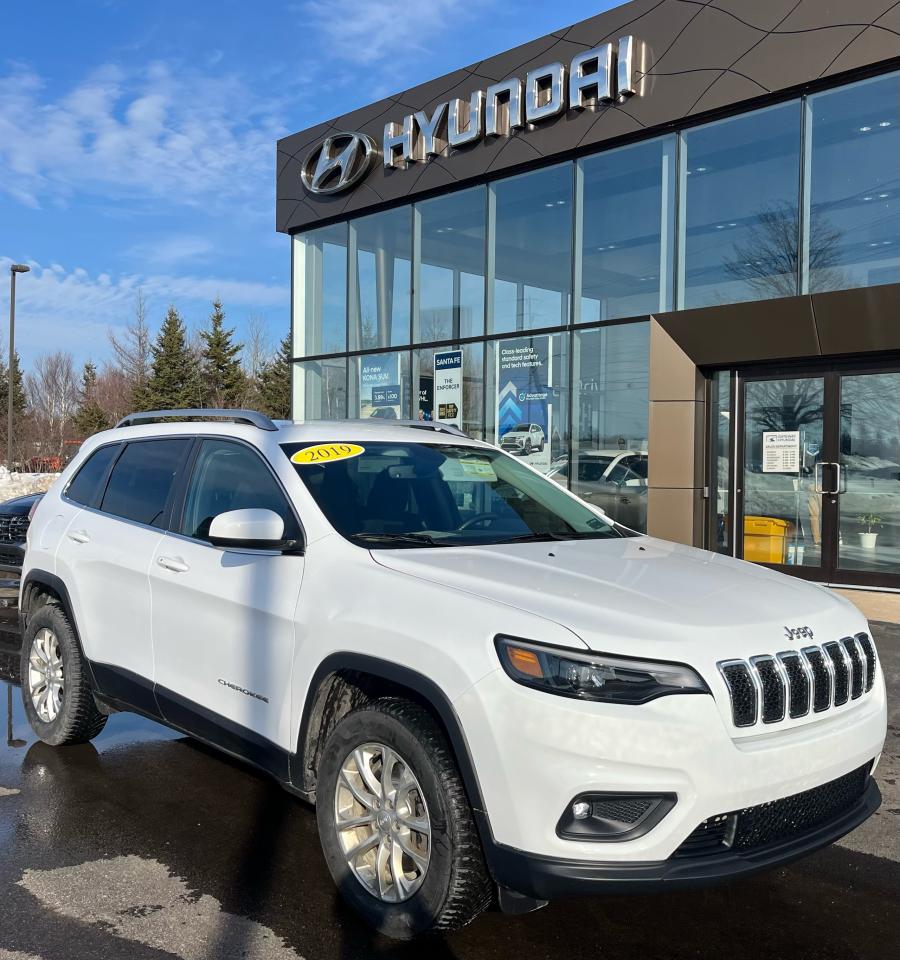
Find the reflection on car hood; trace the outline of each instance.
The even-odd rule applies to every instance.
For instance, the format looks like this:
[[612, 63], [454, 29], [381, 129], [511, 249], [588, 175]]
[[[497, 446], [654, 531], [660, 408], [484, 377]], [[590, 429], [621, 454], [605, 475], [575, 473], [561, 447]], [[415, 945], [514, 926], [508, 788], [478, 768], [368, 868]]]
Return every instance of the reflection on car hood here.
[[556, 622], [572, 630], [592, 649], [627, 653], [633, 649], [642, 656], [690, 660], [689, 651], [673, 650], [673, 641], [693, 646], [699, 643], [713, 660], [778, 651], [796, 646], [787, 639], [786, 628], [810, 627], [819, 643], [866, 627], [859, 614], [849, 602], [821, 587], [727, 557], [647, 537], [615, 539], [373, 552], [376, 562], [403, 573], [504, 603]]

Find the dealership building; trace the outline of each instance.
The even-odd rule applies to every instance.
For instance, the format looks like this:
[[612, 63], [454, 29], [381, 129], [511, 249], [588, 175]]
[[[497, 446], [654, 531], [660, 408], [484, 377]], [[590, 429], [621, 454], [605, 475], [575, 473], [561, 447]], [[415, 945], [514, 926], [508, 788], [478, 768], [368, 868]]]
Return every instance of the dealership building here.
[[514, 453], [628, 525], [668, 539], [703, 546], [822, 582], [900, 589], [900, 8], [891, 0], [710, 0], [635, 0], [605, 13], [281, 140], [277, 152], [277, 230], [291, 235], [292, 254], [293, 406], [295, 419], [378, 417], [445, 421]]

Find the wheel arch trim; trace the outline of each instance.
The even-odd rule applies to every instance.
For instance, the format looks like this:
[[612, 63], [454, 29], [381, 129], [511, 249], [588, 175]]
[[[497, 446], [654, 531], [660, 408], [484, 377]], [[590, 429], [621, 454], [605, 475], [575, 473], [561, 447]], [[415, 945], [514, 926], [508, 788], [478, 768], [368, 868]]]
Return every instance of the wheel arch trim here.
[[70, 624], [83, 661], [86, 667], [89, 683], [94, 691], [99, 690], [92, 661], [86, 654], [72, 604], [69, 592], [63, 580], [54, 574], [39, 568], [35, 568], [28, 571], [21, 583], [19, 616], [20, 630], [24, 644], [28, 615], [31, 611], [31, 603], [23, 603], [26, 598], [30, 599], [30, 594], [35, 587], [45, 587], [57, 597], [64, 613]]
[[330, 654], [320, 663], [311, 678], [306, 693], [298, 736], [296, 753], [292, 755], [292, 779], [297, 788], [306, 786], [304, 775], [307, 743], [312, 712], [322, 686], [329, 676], [345, 671], [352, 671], [377, 678], [408, 689], [424, 700], [435, 712], [448, 737], [486, 853], [494, 843], [479, 781], [467, 739], [460, 720], [449, 698], [433, 680], [421, 673], [400, 664], [364, 654], [349, 651]]

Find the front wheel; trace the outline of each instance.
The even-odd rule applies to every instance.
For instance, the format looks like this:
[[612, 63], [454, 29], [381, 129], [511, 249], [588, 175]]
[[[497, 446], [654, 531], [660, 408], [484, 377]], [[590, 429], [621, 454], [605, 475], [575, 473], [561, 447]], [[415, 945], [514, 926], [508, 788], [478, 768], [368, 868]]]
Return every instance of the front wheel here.
[[458, 929], [473, 920], [490, 904], [492, 892], [473, 818], [459, 774], [444, 735], [430, 714], [416, 703], [385, 698], [349, 714], [338, 723], [326, 742], [317, 784], [317, 816], [320, 839], [332, 877], [343, 896], [378, 932], [393, 938], [408, 939], [425, 932]]
[[88, 742], [102, 731], [107, 719], [97, 708], [87, 676], [87, 668], [72, 626], [62, 609], [55, 603], [48, 603], [35, 611], [29, 619], [23, 640], [21, 658], [22, 696], [26, 715], [33, 730], [41, 740], [53, 746]]

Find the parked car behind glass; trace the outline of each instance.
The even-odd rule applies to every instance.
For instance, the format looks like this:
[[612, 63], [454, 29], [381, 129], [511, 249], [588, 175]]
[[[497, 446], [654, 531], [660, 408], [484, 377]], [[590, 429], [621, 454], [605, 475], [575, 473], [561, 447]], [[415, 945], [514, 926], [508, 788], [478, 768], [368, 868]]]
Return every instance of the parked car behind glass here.
[[19, 578], [26, 546], [26, 536], [30, 521], [30, 513], [34, 505], [43, 497], [42, 493], [17, 497], [0, 504], [0, 642], [12, 639], [17, 643], [19, 638], [18, 609]]
[[[583, 499], [600, 508], [618, 522], [632, 529], [646, 531], [647, 501], [647, 479], [648, 457], [646, 451], [628, 450], [584, 450], [577, 453], [577, 467], [571, 490]], [[563, 460], [554, 464], [547, 476], [565, 487], [570, 471], [568, 460]]]

